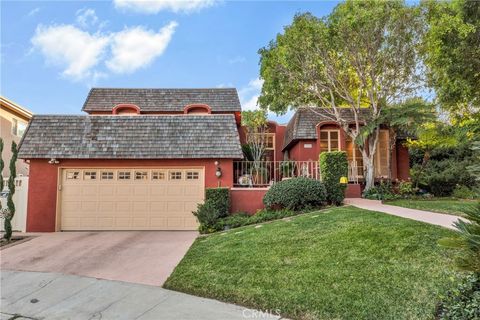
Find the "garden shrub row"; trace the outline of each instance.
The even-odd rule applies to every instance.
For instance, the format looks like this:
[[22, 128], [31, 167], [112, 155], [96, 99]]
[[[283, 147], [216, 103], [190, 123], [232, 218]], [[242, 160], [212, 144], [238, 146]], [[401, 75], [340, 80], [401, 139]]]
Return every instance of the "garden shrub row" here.
[[302, 177], [284, 180], [277, 183], [270, 187], [264, 197], [263, 202], [266, 207], [270, 209], [278, 209], [301, 210], [308, 208], [322, 207], [327, 200], [327, 194], [324, 184], [320, 181]]

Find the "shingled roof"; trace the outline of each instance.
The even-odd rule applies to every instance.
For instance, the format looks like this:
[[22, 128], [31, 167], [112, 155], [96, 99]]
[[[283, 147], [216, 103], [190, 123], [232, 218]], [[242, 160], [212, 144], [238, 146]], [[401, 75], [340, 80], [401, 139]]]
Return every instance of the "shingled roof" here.
[[19, 158], [27, 159], [36, 158], [83, 159], [161, 159], [184, 158], [243, 158], [242, 152], [235, 120], [233, 115], [177, 115], [145, 116], [102, 116], [36, 115], [32, 119], [21, 143], [19, 149]]
[[100, 112], [111, 111], [113, 107], [119, 104], [133, 104], [139, 107], [142, 112], [175, 112], [183, 111], [186, 105], [195, 104], [206, 104], [211, 107], [212, 112], [241, 112], [241, 106], [236, 88], [185, 89], [136, 89], [132, 88], [128, 89], [116, 88], [94, 88], [91, 89], [82, 109], [84, 112]]
[[[332, 113], [331, 109], [302, 107], [298, 109], [287, 125], [283, 147], [284, 150], [293, 142], [300, 139], [317, 139], [316, 126], [319, 123], [325, 121], [335, 121], [335, 117], [330, 113]], [[343, 118], [353, 122], [354, 118], [353, 112], [349, 109], [345, 108], [340, 110]], [[365, 114], [370, 111], [367, 109], [362, 110], [361, 114]]]

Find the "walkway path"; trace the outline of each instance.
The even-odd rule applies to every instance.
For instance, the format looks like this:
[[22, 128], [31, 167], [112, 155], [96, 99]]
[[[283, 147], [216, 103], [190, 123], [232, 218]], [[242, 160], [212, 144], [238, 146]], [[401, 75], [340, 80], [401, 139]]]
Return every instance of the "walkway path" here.
[[145, 320], [149, 319], [216, 320], [257, 318], [261, 314], [261, 319], [279, 319], [279, 317], [231, 304], [224, 303], [214, 300], [197, 297], [152, 286], [137, 284], [54, 273], [26, 272], [1, 270], [1, 302], [0, 319], [8, 319], [13, 318], [34, 320], [47, 319], [51, 320], [62, 319], [78, 319], [111, 320], [134, 319]]
[[384, 204], [378, 200], [372, 200], [357, 198], [349, 198], [345, 200], [345, 204], [353, 205], [359, 208], [375, 211], [382, 212], [401, 217], [411, 219], [436, 225], [451, 229], [456, 229], [453, 224], [459, 219], [466, 221], [466, 219], [453, 215], [436, 213], [432, 212], [389, 205]]

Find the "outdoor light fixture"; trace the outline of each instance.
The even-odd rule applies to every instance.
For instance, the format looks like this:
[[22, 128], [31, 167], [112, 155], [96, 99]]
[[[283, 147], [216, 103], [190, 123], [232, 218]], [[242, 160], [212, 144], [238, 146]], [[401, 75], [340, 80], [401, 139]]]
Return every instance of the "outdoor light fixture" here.
[[52, 158], [47, 162], [50, 164], [58, 164], [59, 162], [57, 159], [53, 158]]
[[216, 170], [215, 174], [217, 178], [220, 178], [222, 176], [222, 172], [220, 167], [217, 167]]
[[347, 184], [348, 182], [348, 178], [344, 176], [343, 176], [341, 177], [340, 178], [340, 184]]

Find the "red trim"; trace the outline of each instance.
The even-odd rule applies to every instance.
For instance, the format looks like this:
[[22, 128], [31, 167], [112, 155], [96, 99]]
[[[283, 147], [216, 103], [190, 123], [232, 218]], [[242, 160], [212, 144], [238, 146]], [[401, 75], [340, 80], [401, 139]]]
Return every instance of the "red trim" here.
[[209, 106], [206, 104], [189, 104], [191, 105], [186, 105], [184, 108], [184, 114], [188, 114], [193, 109], [201, 109], [205, 110], [208, 114], [211, 114], [212, 112], [210, 106]]
[[118, 114], [120, 111], [125, 110], [133, 110], [136, 114], [140, 114], [140, 109], [137, 105], [131, 104], [117, 104], [112, 110], [112, 114]]

